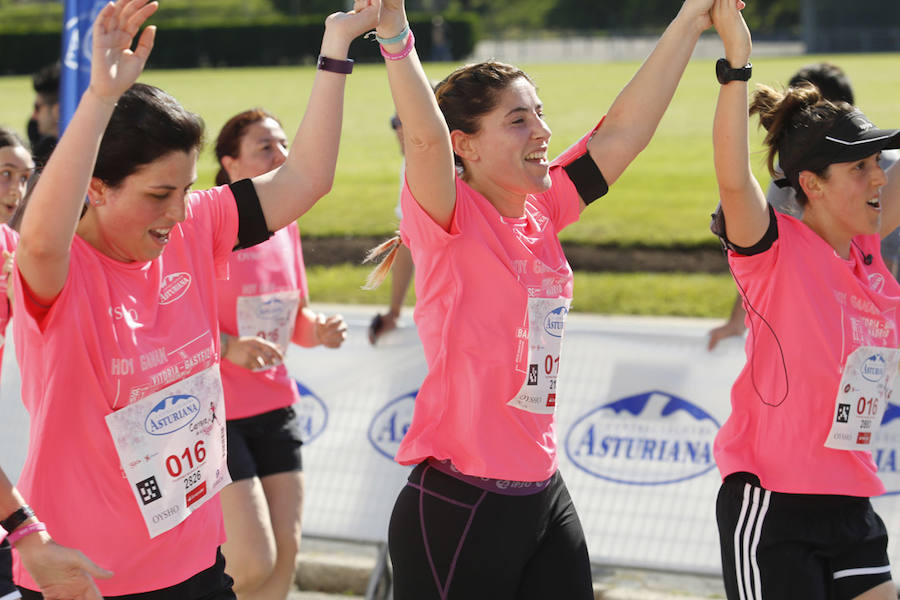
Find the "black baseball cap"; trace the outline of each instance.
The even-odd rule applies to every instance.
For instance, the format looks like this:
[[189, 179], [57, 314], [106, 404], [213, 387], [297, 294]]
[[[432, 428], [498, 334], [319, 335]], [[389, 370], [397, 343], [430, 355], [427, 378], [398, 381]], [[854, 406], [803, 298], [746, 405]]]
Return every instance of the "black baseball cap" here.
[[785, 177], [774, 182], [780, 187], [797, 186], [800, 172], [805, 170], [818, 171], [833, 163], [850, 162], [868, 157], [885, 149], [900, 148], [900, 129], [878, 129], [859, 110], [854, 110], [831, 122], [826, 121], [804, 125], [803, 131], [797, 131], [792, 135], [788, 134], [786, 148], [779, 148], [779, 164]]

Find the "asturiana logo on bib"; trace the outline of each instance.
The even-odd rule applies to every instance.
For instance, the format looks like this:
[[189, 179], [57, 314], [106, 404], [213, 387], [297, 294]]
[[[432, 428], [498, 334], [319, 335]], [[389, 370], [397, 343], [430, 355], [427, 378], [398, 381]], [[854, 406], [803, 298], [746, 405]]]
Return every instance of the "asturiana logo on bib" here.
[[674, 483], [702, 475], [715, 467], [712, 449], [714, 438], [720, 426], [716, 420], [701, 408], [683, 399], [662, 391], [651, 391], [618, 400], [601, 406], [585, 414], [570, 428], [565, 441], [565, 452], [575, 465], [596, 477], [620, 483], [635, 485], [652, 485]]
[[884, 358], [879, 352], [868, 357], [863, 363], [861, 367], [861, 375], [867, 380], [873, 382], [879, 381], [884, 377], [886, 368], [886, 362]]
[[176, 301], [184, 295], [190, 286], [191, 282], [191, 275], [185, 272], [171, 273], [165, 277], [160, 288], [160, 304], [166, 305]]
[[369, 441], [378, 452], [389, 459], [393, 460], [401, 442], [411, 424], [415, 401], [418, 389], [391, 401], [382, 408], [374, 417], [369, 427], [368, 434]]
[[276, 320], [284, 314], [286, 306], [284, 302], [277, 298], [272, 298], [261, 303], [258, 308], [257, 313], [258, 317], [269, 320]]
[[198, 398], [192, 395], [180, 394], [165, 398], [155, 405], [145, 419], [145, 429], [149, 434], [158, 436], [170, 434], [188, 425], [199, 413], [201, 404]]
[[565, 306], [561, 306], [548, 313], [544, 320], [543, 324], [545, 332], [554, 337], [562, 337], [564, 330], [565, 320], [568, 310]]
[[311, 390], [299, 381], [295, 380], [295, 385], [300, 395], [300, 400], [295, 407], [300, 428], [300, 438], [304, 444], [309, 444], [323, 432], [328, 422], [328, 411], [324, 402]]

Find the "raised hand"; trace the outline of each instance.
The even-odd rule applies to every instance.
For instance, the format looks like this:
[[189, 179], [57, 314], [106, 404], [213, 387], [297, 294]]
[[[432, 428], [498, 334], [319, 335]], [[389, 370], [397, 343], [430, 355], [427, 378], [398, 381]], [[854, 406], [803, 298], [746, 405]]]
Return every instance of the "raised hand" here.
[[740, 11], [743, 7], [744, 2], [732, 0], [714, 0], [710, 15], [718, 33], [723, 42], [726, 56], [733, 67], [743, 66], [748, 61], [752, 47], [751, 35]]
[[115, 102], [121, 94], [135, 82], [142, 71], [152, 49], [156, 30], [155, 26], [148, 26], [140, 36], [135, 50], [130, 50], [140, 26], [158, 9], [158, 2], [145, 0], [117, 0], [106, 5], [97, 16], [93, 28], [93, 47], [90, 90], [99, 97]]
[[[712, 15], [712, 11], [716, 0], [685, 0], [685, 1], [679, 14], [697, 19], [699, 29], [702, 31], [707, 29], [714, 24]], [[727, 0], [732, 7], [739, 11], [743, 9], [746, 4], [741, 0]]]
[[326, 21], [326, 34], [337, 34], [348, 42], [373, 29], [378, 22], [381, 5], [381, 0], [355, 0], [353, 8], [350, 12], [337, 12], [329, 15]]

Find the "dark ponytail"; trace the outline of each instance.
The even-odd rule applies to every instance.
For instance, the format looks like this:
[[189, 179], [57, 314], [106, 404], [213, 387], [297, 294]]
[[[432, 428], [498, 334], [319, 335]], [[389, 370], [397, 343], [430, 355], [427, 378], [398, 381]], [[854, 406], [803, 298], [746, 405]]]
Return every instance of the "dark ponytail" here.
[[[825, 98], [817, 87], [810, 83], [804, 82], [796, 86], [788, 87], [783, 93], [764, 85], [759, 85], [752, 96], [749, 110], [751, 115], [757, 114], [761, 125], [767, 132], [764, 142], [767, 147], [767, 164], [770, 174], [774, 178], [780, 177], [776, 169], [776, 157], [781, 156], [788, 149], [811, 147], [818, 140], [812, 139], [821, 131], [821, 127], [809, 127], [814, 124], [832, 123], [854, 110], [851, 104], [841, 101], [833, 102]], [[808, 200], [799, 183], [792, 182], [800, 205], [804, 207]], [[813, 172], [820, 177], [827, 178], [827, 166]]]

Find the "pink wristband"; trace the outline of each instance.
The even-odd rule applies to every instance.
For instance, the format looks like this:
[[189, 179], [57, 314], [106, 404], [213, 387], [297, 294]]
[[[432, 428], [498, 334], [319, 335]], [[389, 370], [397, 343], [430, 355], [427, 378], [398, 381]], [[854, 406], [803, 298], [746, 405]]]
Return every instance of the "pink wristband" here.
[[380, 51], [383, 57], [387, 60], [397, 61], [406, 58], [413, 50], [415, 42], [415, 38], [411, 29], [408, 35], [406, 44], [403, 50], [399, 53], [393, 54], [385, 50], [384, 46], [380, 46]]
[[41, 522], [33, 523], [15, 530], [15, 531], [7, 536], [7, 538], [10, 544], [14, 544], [22, 538], [32, 533], [44, 531], [44, 532], [48, 530], [45, 524]]

